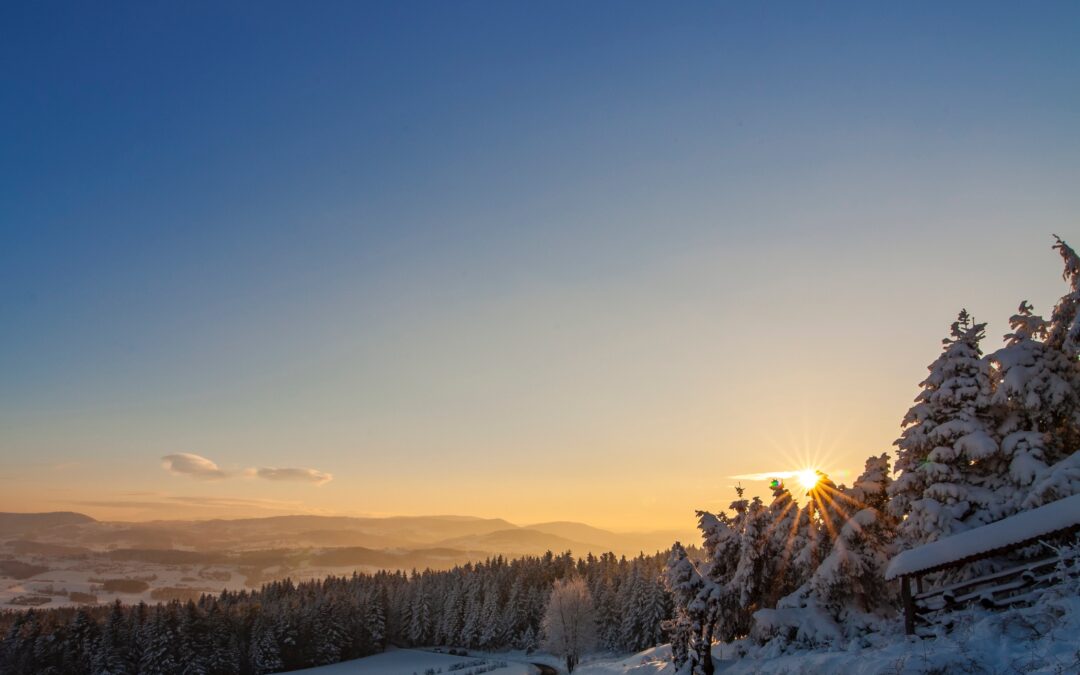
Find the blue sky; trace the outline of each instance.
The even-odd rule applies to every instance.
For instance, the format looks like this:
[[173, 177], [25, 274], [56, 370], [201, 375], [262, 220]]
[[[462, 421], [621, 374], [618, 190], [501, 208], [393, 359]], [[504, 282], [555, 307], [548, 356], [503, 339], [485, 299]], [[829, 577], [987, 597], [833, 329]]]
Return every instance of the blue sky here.
[[[856, 470], [866, 455], [885, 451], [954, 311], [964, 304], [989, 321], [994, 342], [1021, 298], [1045, 312], [1062, 292], [1049, 234], [1080, 240], [1080, 7], [1074, 3], [822, 3], [679, 3], [150, 3], [36, 3], [0, 8], [0, 316], [0, 474], [17, 485], [0, 508], [79, 508], [105, 517], [161, 515], [99, 505], [132, 494], [238, 498], [342, 513], [451, 511], [523, 520], [574, 517], [619, 527], [628, 519], [660, 527], [728, 500], [728, 474], [764, 471], [823, 452], [836, 470]], [[205, 456], [237, 476], [227, 481], [195, 481], [163, 471], [160, 458], [177, 452]], [[335, 477], [321, 486], [243, 478], [245, 468], [312, 467]], [[559, 485], [546, 506], [520, 496], [538, 481]], [[685, 477], [687, 464], [707, 461], [714, 477]]]

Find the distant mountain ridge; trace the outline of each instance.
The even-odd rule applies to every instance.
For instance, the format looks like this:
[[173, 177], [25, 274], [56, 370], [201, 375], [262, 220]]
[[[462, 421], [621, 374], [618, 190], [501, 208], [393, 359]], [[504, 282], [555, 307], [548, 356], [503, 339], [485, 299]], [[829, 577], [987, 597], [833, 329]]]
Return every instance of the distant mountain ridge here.
[[131, 522], [99, 521], [78, 512], [47, 513], [0, 513], [0, 537], [99, 549], [134, 549], [219, 551], [285, 548], [333, 548], [346, 547], [399, 552], [435, 548], [471, 553], [475, 557], [485, 554], [521, 555], [571, 550], [576, 554], [611, 552], [628, 555], [665, 549], [677, 538], [684, 538], [691, 533], [667, 532], [617, 533], [573, 521], [554, 521], [521, 527], [503, 519], [452, 515], [371, 517], [294, 515], [257, 518]]
[[89, 523], [98, 522], [93, 518], [84, 514], [64, 511], [60, 512], [28, 513], [0, 512], [0, 536], [16, 535], [37, 530], [67, 525], [79, 525]]

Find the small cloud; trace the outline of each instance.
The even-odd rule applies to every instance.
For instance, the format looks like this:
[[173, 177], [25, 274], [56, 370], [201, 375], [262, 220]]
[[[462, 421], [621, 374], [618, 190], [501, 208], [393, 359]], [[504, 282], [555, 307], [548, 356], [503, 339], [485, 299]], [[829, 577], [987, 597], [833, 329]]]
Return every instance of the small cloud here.
[[191, 453], [178, 453], [162, 457], [164, 468], [175, 475], [182, 475], [204, 480], [215, 480], [225, 478], [228, 474], [222, 470], [210, 459]]
[[308, 468], [283, 468], [261, 467], [253, 470], [253, 475], [260, 478], [277, 481], [293, 481], [313, 483], [317, 485], [322, 485], [332, 480], [333, 476], [331, 474]]
[[[165, 512], [175, 519], [178, 506], [190, 507], [211, 512], [236, 514], [245, 513], [255, 513], [263, 511], [281, 513], [299, 513], [315, 515], [337, 515], [331, 511], [307, 506], [301, 501], [289, 501], [265, 499], [222, 498], [163, 494], [157, 499], [117, 499], [66, 501], [61, 503], [86, 507], [125, 509], [137, 509], [150, 512]], [[156, 493], [146, 493], [151, 496]]]
[[771, 472], [744, 474], [729, 476], [731, 479], [757, 481], [770, 480], [775, 478], [780, 479], [790, 478], [795, 476], [800, 472], [794, 471], [778, 471]]

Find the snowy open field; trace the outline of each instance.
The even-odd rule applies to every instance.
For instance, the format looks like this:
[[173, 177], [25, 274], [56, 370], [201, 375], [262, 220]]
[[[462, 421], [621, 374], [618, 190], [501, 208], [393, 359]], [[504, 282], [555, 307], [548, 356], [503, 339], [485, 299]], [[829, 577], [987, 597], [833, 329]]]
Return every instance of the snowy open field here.
[[539, 669], [526, 663], [513, 661], [497, 656], [454, 656], [422, 650], [396, 649], [377, 655], [336, 664], [309, 669], [300, 672], [313, 675], [406, 675], [432, 673], [454, 673], [458, 675], [477, 675], [490, 672], [499, 675], [531, 675], [538, 673]]
[[[220, 564], [157, 564], [140, 561], [117, 561], [100, 554], [89, 554], [77, 557], [39, 556], [16, 555], [7, 557], [6, 562], [16, 562], [41, 568], [41, 572], [20, 579], [0, 572], [0, 609], [52, 608], [85, 604], [110, 603], [118, 599], [126, 603], [152, 603], [176, 598], [182, 601], [206, 593], [216, 594], [224, 590], [242, 590], [274, 579], [288, 577], [296, 581], [350, 575], [355, 571], [368, 572], [376, 570], [366, 566], [305, 566], [281, 568], [272, 567], [258, 570], [258, 578], [251, 580], [238, 565]], [[137, 582], [128, 590], [111, 590], [115, 585], [107, 585], [108, 581]], [[144, 590], [134, 590], [140, 586], [145, 586]]]
[[[91, 597], [98, 603], [108, 603], [120, 598], [124, 603], [153, 602], [173, 596], [183, 599], [188, 595], [219, 592], [223, 589], [238, 590], [245, 588], [245, 577], [235, 570], [216, 566], [184, 566], [112, 561], [103, 558], [91, 557], [83, 560], [53, 558], [47, 562], [48, 570], [23, 579], [0, 577], [0, 608], [55, 607], [83, 604], [93, 604]], [[132, 588], [145, 584], [145, 589], [137, 592], [110, 591], [105, 589], [105, 581], [118, 580], [135, 582]]]
[[[417, 649], [394, 649], [385, 653], [332, 665], [298, 671], [308, 675], [421, 675], [428, 672], [454, 674], [490, 672], [499, 675], [531, 675], [541, 672], [533, 663], [541, 663], [554, 667], [563, 672], [558, 658], [548, 654], [539, 653], [527, 655], [520, 651], [493, 654], [472, 651], [467, 658]], [[651, 674], [675, 673], [670, 661], [670, 648], [662, 646], [625, 658], [591, 657], [574, 672], [583, 675], [611, 675], [627, 673]], [[494, 668], [486, 671], [481, 668]]]

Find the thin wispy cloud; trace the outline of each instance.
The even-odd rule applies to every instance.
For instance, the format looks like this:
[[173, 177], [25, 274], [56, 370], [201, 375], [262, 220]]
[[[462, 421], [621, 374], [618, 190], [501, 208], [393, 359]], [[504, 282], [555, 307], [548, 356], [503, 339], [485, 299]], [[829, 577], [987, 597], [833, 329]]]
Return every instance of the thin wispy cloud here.
[[253, 475], [259, 478], [275, 481], [309, 482], [318, 485], [322, 485], [334, 479], [331, 474], [310, 468], [285, 468], [261, 467], [253, 470]]
[[179, 453], [162, 456], [163, 467], [173, 475], [186, 476], [202, 480], [217, 480], [227, 477], [229, 474], [218, 467], [216, 463], [205, 457], [190, 453]]
[[[796, 477], [806, 472], [806, 470], [795, 471], [789, 470], [784, 471], [766, 472], [732, 475], [728, 477], [737, 480], [760, 481], [765, 481], [775, 479], [786, 479]], [[852, 472], [840, 469], [831, 471], [822, 469], [819, 471], [832, 478], [843, 478]], [[810, 471], [816, 471], [816, 468], [811, 468]]]
[[[162, 458], [164, 468], [174, 475], [191, 477], [202, 480], [218, 480], [237, 474], [222, 469], [211, 459], [192, 453], [177, 453], [168, 455]], [[333, 480], [333, 475], [313, 468], [291, 467], [280, 468], [276, 467], [252, 467], [238, 473], [245, 476], [280, 482], [297, 482], [308, 483], [320, 486]]]
[[[309, 507], [301, 501], [289, 501], [266, 499], [225, 498], [162, 494], [156, 499], [120, 499], [78, 500], [66, 501], [62, 503], [86, 507], [137, 509], [164, 512], [175, 512], [178, 505], [182, 505], [202, 509], [223, 509], [256, 510], [289, 513], [303, 513], [317, 515], [331, 515], [329, 510]], [[149, 497], [155, 493], [147, 493]]]

